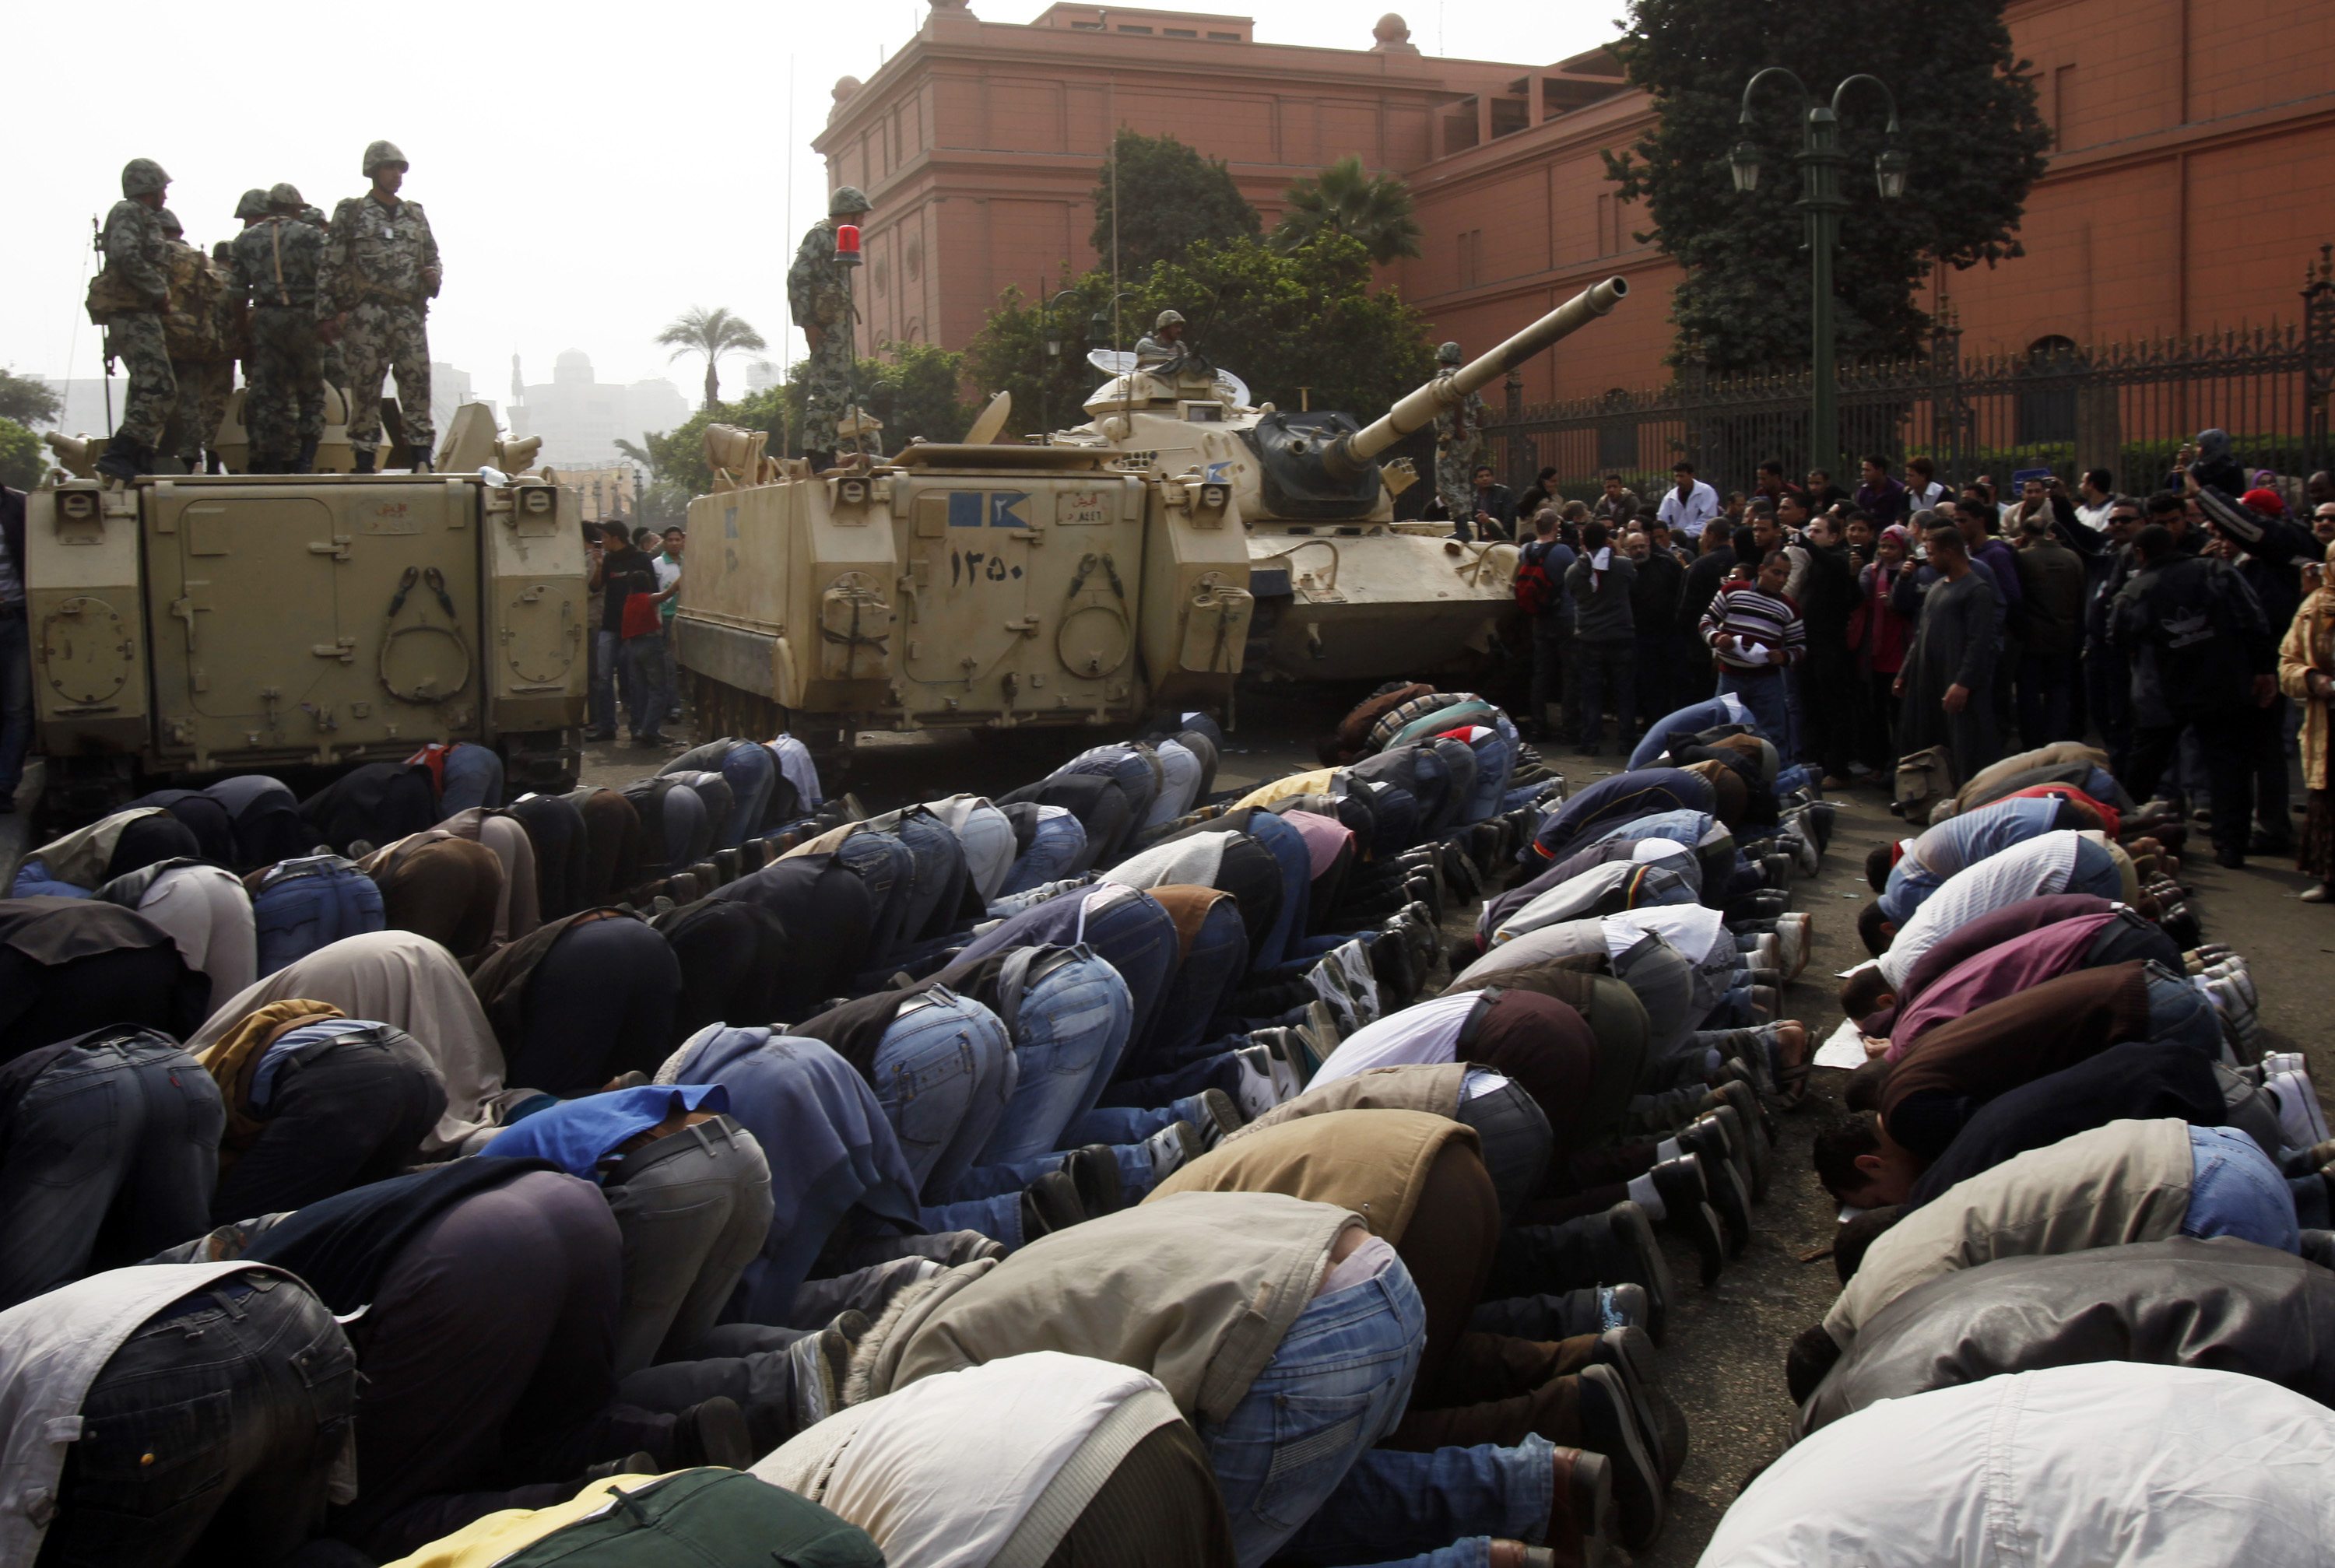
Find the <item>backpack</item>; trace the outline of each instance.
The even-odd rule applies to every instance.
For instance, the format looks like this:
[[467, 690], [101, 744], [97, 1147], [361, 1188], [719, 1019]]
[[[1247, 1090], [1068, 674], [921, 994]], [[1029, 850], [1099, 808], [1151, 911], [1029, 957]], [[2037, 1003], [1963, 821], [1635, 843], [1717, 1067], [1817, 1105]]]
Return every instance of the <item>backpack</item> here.
[[1514, 577], [1513, 592], [1516, 605], [1526, 615], [1537, 617], [1546, 614], [1557, 601], [1558, 586], [1546, 568], [1546, 549], [1528, 547], [1520, 556]]
[[1910, 825], [1928, 825], [1933, 807], [1954, 795], [1957, 786], [1950, 753], [1943, 746], [1927, 748], [1901, 759], [1896, 767], [1894, 783], [1894, 807]]

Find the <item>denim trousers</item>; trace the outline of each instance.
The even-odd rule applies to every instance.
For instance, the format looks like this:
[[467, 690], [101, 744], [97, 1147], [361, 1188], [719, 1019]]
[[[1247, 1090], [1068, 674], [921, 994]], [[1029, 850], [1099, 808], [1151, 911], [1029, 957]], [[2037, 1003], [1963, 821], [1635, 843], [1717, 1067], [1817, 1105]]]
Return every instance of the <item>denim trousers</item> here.
[[1361, 1454], [1394, 1429], [1406, 1407], [1424, 1344], [1426, 1314], [1416, 1287], [1400, 1260], [1390, 1260], [1378, 1276], [1313, 1301], [1298, 1314], [1270, 1360], [1240, 1400], [1220, 1421], [1199, 1418], [1194, 1423], [1219, 1484], [1240, 1568], [1258, 1568], [1323, 1507]]
[[1179, 963], [1180, 943], [1173, 919], [1155, 899], [1140, 895], [1116, 900], [1101, 910], [1090, 909], [1084, 918], [1080, 940], [1120, 974], [1129, 990], [1133, 1010], [1127, 1056], [1138, 1054], [1163, 1010], [1163, 1000]]
[[715, 1322], [746, 1267], [761, 1250], [773, 1216], [770, 1168], [760, 1143], [733, 1118], [724, 1114], [671, 1132], [625, 1155], [603, 1187], [623, 1242], [623, 1286], [615, 1349], [615, 1371], [620, 1378], [656, 1361], [687, 1357]]
[[957, 913], [962, 905], [968, 879], [964, 852], [954, 833], [929, 812], [911, 810], [902, 815], [893, 831], [910, 850], [913, 866], [903, 936], [910, 942], [940, 936], [958, 929]]
[[1311, 856], [1300, 830], [1275, 814], [1256, 812], [1247, 832], [1272, 855], [1280, 876], [1281, 896], [1280, 908], [1255, 956], [1255, 965], [1261, 968], [1281, 963], [1292, 956], [1291, 944], [1312, 928], [1311, 894], [1312, 885]]
[[34, 714], [28, 618], [20, 608], [16, 613], [0, 613], [0, 795], [12, 799], [19, 783], [32, 733]]
[[1064, 1136], [1064, 1143], [1071, 1147], [1098, 1142], [1114, 1146], [1138, 1144], [1179, 1119], [1190, 1122], [1197, 1128], [1205, 1128], [1212, 1118], [1205, 1104], [1197, 1094], [1169, 1101], [1160, 1107], [1109, 1106], [1092, 1108], [1071, 1124]]
[[1498, 811], [1513, 773], [1517, 740], [1513, 722], [1503, 714], [1491, 721], [1491, 733], [1478, 738], [1473, 744], [1478, 764], [1471, 796], [1461, 814], [1461, 821], [1471, 824], [1484, 820]]
[[1736, 696], [1752, 712], [1754, 727], [1761, 736], [1774, 742], [1785, 765], [1797, 761], [1797, 729], [1788, 681], [1782, 670], [1765, 675], [1749, 675], [1724, 667], [1718, 677], [1718, 694]]
[[997, 895], [1001, 897], [1022, 892], [1070, 875], [1086, 848], [1086, 833], [1076, 817], [1061, 808], [1041, 808], [1029, 846], [1014, 862]]
[[1029, 985], [1016, 1005], [1013, 1049], [1015, 1084], [995, 1128], [977, 1156], [983, 1165], [1029, 1159], [1059, 1148], [1063, 1132], [1095, 1104], [1125, 1050], [1133, 1017], [1132, 995], [1119, 974], [1083, 944], [1071, 950], [1071, 955]]
[[503, 805], [505, 772], [501, 757], [491, 747], [465, 743], [450, 748], [443, 758], [443, 787], [441, 793], [441, 812], [448, 817], [474, 807], [499, 808]]
[[2190, 1046], [2209, 1058], [2218, 1059], [2223, 1055], [2224, 1039], [2217, 1010], [2186, 978], [2151, 960], [2146, 970], [2146, 988], [2150, 1011], [2149, 1039], [2159, 1041], [2177, 1041]]
[[131, 1264], [208, 1231], [225, 1113], [215, 1080], [186, 1052], [161, 1033], [140, 1029], [86, 1043], [49, 1065], [23, 1094], [0, 1133], [0, 1309], [12, 1306], [95, 1271]]
[[948, 1194], [994, 1130], [1014, 1089], [1014, 1056], [1002, 1023], [986, 1007], [936, 986], [894, 1021], [874, 1055], [869, 1073], [877, 1096], [920, 1190], [937, 1195]]
[[1127, 1052], [1123, 1069], [1129, 1076], [1141, 1077], [1169, 1071], [1211, 1051], [1207, 1044], [1210, 1022], [1228, 1007], [1249, 965], [1249, 944], [1235, 898], [1220, 899], [1206, 911], [1189, 949], [1167, 982], [1149, 1037]]
[[379, 884], [339, 857], [328, 855], [281, 862], [274, 876], [253, 896], [257, 974], [262, 979], [343, 937], [383, 930], [385, 918]]
[[119, 1564], [195, 1561], [270, 1563], [286, 1558], [323, 1526], [332, 1471], [349, 1440], [357, 1389], [356, 1355], [328, 1309], [299, 1282], [256, 1271], [229, 1275], [155, 1313], [112, 1353], [82, 1400], [82, 1437], [74, 1444], [38, 1562], [46, 1568], [115, 1568]]
[[733, 792], [733, 808], [724, 835], [717, 847], [733, 847], [761, 832], [779, 776], [776, 760], [766, 747], [750, 742], [733, 746], [721, 759], [719, 769]]
[[1383, 1563], [1399, 1553], [1400, 1568], [1455, 1568], [1488, 1562], [1488, 1539], [1543, 1543], [1555, 1503], [1555, 1445], [1529, 1433], [1516, 1446], [1448, 1447], [1417, 1453], [1371, 1447], [1361, 1455], [1326, 1504], [1285, 1544], [1284, 1561], [1324, 1564]]
[[[596, 629], [592, 634], [589, 693], [589, 714], [591, 728], [597, 734], [614, 734], [616, 720], [617, 686], [623, 641], [616, 632]], [[626, 675], [626, 691], [631, 690]]]
[[442, 1077], [421, 1047], [401, 1030], [367, 1024], [286, 1063], [276, 1070], [266, 1107], [246, 1107], [246, 1113], [263, 1119], [257, 1139], [225, 1169], [208, 1205], [214, 1225], [289, 1210], [402, 1173], [418, 1157], [420, 1147], [444, 1112], [446, 1097]]
[[2188, 1129], [2193, 1156], [2193, 1184], [2181, 1234], [2201, 1239], [2229, 1235], [2290, 1253], [2299, 1252], [2301, 1240], [2295, 1202], [2285, 1179], [2256, 1141], [2236, 1128], [2193, 1126]]
[[632, 736], [636, 740], [660, 740], [671, 696], [666, 683], [665, 639], [661, 631], [622, 640], [622, 655], [626, 674], [625, 702]]

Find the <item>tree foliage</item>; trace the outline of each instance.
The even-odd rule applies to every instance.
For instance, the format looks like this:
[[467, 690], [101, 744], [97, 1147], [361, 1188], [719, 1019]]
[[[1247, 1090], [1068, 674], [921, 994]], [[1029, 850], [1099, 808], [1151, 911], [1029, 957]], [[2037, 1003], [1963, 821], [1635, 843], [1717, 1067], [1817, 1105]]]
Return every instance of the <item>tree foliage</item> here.
[[1223, 161], [1207, 158], [1171, 136], [1153, 138], [1122, 128], [1117, 133], [1114, 160], [1105, 162], [1093, 192], [1095, 224], [1090, 239], [1106, 275], [1109, 272], [1113, 238], [1112, 183], [1115, 171], [1125, 190], [1118, 211], [1117, 236], [1120, 275], [1130, 277], [1148, 270], [1156, 262], [1178, 258], [1194, 243], [1258, 237], [1263, 230], [1260, 216], [1240, 192]]
[[[1826, 102], [1845, 75], [1868, 72], [1894, 91], [1911, 169], [1904, 198], [1884, 204], [1875, 193], [1872, 160], [1884, 145], [1885, 104], [1870, 86], [1851, 87], [1842, 104], [1843, 191], [1849, 203], [1836, 258], [1836, 338], [1843, 358], [1917, 353], [1929, 323], [1912, 291], [1934, 264], [1962, 269], [2021, 254], [2015, 237], [2028, 190], [2043, 171], [2049, 134], [2039, 113], [2030, 63], [2015, 56], [2000, 0], [1934, 0], [1924, 5], [1871, 6], [1846, 0], [1753, 0], [1720, 6], [1696, 0], [1631, 0], [1628, 31], [1615, 48], [1634, 83], [1654, 95], [1654, 124], [1632, 150], [1605, 155], [1623, 198], [1644, 200], [1662, 247], [1685, 267], [1671, 317], [1715, 370], [1804, 368], [1809, 334], [1808, 268], [1797, 200], [1804, 102], [1787, 82], [1763, 82], [1749, 129], [1737, 126], [1744, 84], [1765, 64], [1787, 63]], [[1743, 139], [1759, 150], [1761, 179], [1755, 194], [1734, 191], [1729, 153]]]
[[1373, 263], [1385, 264], [1403, 256], [1418, 256], [1421, 230], [1414, 217], [1412, 200], [1407, 184], [1396, 175], [1371, 176], [1357, 155], [1351, 155], [1327, 167], [1317, 176], [1298, 180], [1286, 190], [1288, 208], [1273, 235], [1275, 247], [1289, 251], [1323, 231], [1342, 234], [1361, 242]]
[[38, 436], [14, 419], [0, 416], [0, 484], [23, 491], [37, 487], [48, 467], [46, 446]]
[[17, 374], [11, 369], [0, 366], [0, 418], [25, 427], [53, 423], [62, 411], [62, 397], [40, 379]]
[[673, 350], [671, 360], [699, 353], [705, 358], [703, 408], [712, 409], [719, 403], [718, 361], [728, 353], [761, 350], [767, 346], [764, 339], [751, 324], [724, 307], [703, 308], [693, 305], [667, 325], [654, 341]]
[[[650, 471], [641, 501], [642, 520], [655, 527], [682, 519], [691, 498], [711, 491], [713, 479], [702, 448], [705, 428], [716, 422], [770, 433], [769, 452], [787, 453], [790, 433], [800, 430], [808, 362], [798, 362], [782, 382], [734, 402], [704, 408], [671, 431], [644, 433], [639, 442], [617, 441], [620, 450]], [[886, 344], [887, 359], [860, 359], [857, 373], [864, 406], [884, 423], [883, 445], [895, 452], [915, 439], [944, 442], [960, 440], [974, 413], [958, 399], [963, 357], [923, 343]]]
[[[1189, 343], [1213, 362], [1244, 379], [1255, 398], [1285, 408], [1343, 409], [1368, 419], [1434, 373], [1421, 317], [1391, 290], [1371, 294], [1370, 257], [1360, 240], [1325, 232], [1284, 251], [1254, 238], [1195, 244], [1180, 261], [1158, 261], [1144, 275], [1121, 279], [1130, 295], [1120, 314], [1129, 340], [1161, 309], [1174, 306], [1190, 320]], [[1064, 283], [1074, 296], [1044, 309], [1011, 289], [965, 352], [965, 365], [981, 393], [1006, 389], [1014, 395], [1012, 427], [1026, 433], [1083, 423], [1082, 402], [1106, 378], [1084, 360], [1088, 349], [1112, 344], [1088, 341], [1090, 315], [1112, 299], [1109, 273], [1100, 269]], [[1049, 319], [1061, 340], [1059, 356], [1044, 352]]]

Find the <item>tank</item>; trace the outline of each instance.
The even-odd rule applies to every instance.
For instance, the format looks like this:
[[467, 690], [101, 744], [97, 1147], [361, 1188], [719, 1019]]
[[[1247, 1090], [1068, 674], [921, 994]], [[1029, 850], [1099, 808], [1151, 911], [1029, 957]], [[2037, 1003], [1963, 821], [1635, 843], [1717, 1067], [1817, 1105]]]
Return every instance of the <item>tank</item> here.
[[674, 614], [675, 658], [703, 735], [791, 733], [837, 760], [861, 731], [1120, 726], [1165, 703], [1222, 711], [1240, 670], [1250, 621], [1249, 557], [1234, 489], [1189, 468], [1137, 468], [1110, 450], [994, 443], [1011, 405], [1001, 393], [961, 444], [912, 443], [893, 457], [860, 456], [828, 471], [764, 455], [765, 434], [714, 425], [705, 438], [717, 488], [689, 505], [690, 549]]
[[1085, 402], [1086, 424], [1048, 436], [1048, 450], [1106, 453], [1115, 464], [1198, 474], [1230, 487], [1245, 524], [1255, 613], [1248, 663], [1264, 678], [1305, 681], [1380, 680], [1464, 670], [1488, 652], [1503, 621], [1514, 613], [1515, 545], [1458, 542], [1445, 524], [1395, 521], [1394, 498], [1419, 479], [1408, 460], [1379, 460], [1400, 439], [1431, 424], [1438, 413], [1613, 309], [1629, 292], [1619, 276], [1596, 284], [1475, 360], [1413, 391], [1367, 426], [1344, 411], [1291, 411], [1252, 402], [1241, 381], [1193, 354], [1168, 365], [1136, 367], [1132, 356], [1100, 351], [1089, 357], [1111, 377]]
[[587, 692], [586, 580], [577, 497], [538, 477], [511, 478], [491, 463], [523, 467], [535, 443], [496, 443], [489, 410], [470, 404], [452, 422], [439, 473], [153, 476], [115, 486], [63, 470], [28, 497], [26, 580], [38, 743], [48, 758], [52, 816], [85, 818], [167, 781], [235, 771], [402, 760], [426, 742], [465, 740], [499, 749], [510, 793], [573, 788]]

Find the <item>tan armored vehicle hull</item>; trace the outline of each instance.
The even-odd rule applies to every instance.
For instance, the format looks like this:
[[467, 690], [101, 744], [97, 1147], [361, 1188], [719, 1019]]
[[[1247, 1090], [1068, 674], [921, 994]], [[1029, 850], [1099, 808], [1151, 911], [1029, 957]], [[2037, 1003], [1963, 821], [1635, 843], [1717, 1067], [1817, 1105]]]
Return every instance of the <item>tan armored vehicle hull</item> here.
[[569, 787], [586, 695], [586, 572], [576, 497], [539, 479], [504, 481], [472, 474], [150, 477], [117, 489], [73, 479], [32, 493], [27, 516], [28, 602], [39, 745], [51, 760], [52, 803], [70, 815], [99, 811], [171, 775], [402, 758], [428, 741], [466, 740], [502, 750], [510, 792]]
[[721, 468], [723, 488], [690, 504], [690, 549], [674, 623], [676, 652], [705, 734], [791, 732], [825, 749], [846, 744], [860, 731], [1123, 724], [1166, 702], [1219, 708], [1228, 699], [1249, 628], [1248, 554], [1235, 504], [1226, 488], [1129, 470], [1100, 455], [1012, 445], [912, 446], [895, 459], [812, 476], [802, 465], [762, 458], [758, 438], [717, 428], [708, 443], [747, 443]]

